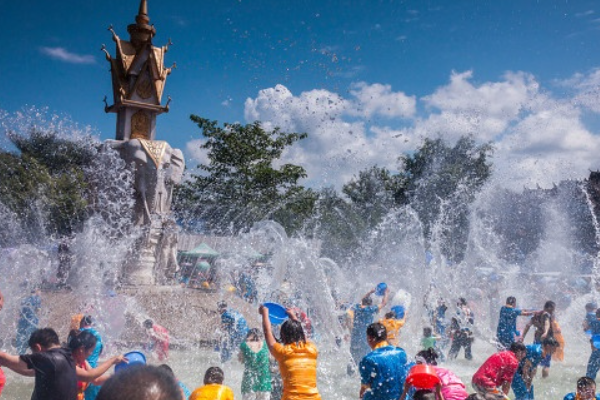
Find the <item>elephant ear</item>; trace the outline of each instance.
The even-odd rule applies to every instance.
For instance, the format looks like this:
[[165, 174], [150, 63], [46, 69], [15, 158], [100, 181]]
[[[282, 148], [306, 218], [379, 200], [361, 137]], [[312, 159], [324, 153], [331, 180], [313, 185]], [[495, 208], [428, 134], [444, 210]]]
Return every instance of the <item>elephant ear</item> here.
[[171, 156], [171, 171], [170, 178], [172, 182], [176, 183], [180, 183], [182, 179], [185, 168], [185, 162], [184, 158], [183, 153], [180, 149], [172, 149]]

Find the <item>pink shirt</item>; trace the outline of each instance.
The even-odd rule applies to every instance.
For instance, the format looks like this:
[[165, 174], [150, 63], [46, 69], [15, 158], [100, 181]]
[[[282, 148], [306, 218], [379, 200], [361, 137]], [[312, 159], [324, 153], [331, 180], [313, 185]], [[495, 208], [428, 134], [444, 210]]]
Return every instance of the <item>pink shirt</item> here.
[[436, 373], [441, 382], [442, 386], [442, 394], [445, 400], [465, 400], [468, 396], [464, 383], [452, 372], [444, 368], [439, 367], [435, 366]]
[[511, 382], [516, 371], [519, 363], [515, 355], [512, 351], [507, 350], [507, 351], [498, 352], [489, 357], [473, 376], [472, 382], [477, 385], [486, 388], [496, 388], [507, 382]]

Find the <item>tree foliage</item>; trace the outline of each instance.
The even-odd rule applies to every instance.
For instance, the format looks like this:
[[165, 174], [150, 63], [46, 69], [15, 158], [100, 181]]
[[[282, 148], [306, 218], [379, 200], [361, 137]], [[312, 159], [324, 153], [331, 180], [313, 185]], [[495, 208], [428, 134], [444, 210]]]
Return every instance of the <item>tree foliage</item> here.
[[248, 228], [255, 222], [265, 219], [273, 219], [281, 223], [289, 231], [294, 231], [300, 227], [304, 218], [311, 213], [316, 195], [299, 184], [299, 180], [306, 177], [306, 171], [302, 167], [291, 164], [276, 165], [285, 149], [308, 136], [304, 133], [286, 133], [277, 128], [271, 131], [265, 130], [259, 121], [248, 125], [226, 123], [219, 127], [218, 122], [192, 115], [191, 120], [197, 124], [206, 140], [200, 147], [207, 152], [209, 162], [198, 166], [201, 172], [178, 188], [175, 204], [175, 210], [179, 218], [187, 222], [200, 220], [206, 230], [217, 233], [232, 233]]

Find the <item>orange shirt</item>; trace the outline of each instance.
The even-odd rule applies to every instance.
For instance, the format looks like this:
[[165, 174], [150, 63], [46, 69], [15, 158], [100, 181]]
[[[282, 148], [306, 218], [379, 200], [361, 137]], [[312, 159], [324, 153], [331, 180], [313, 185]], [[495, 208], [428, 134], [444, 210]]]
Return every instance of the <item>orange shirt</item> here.
[[232, 389], [224, 385], [218, 384], [208, 384], [198, 388], [190, 395], [189, 400], [234, 400], [234, 395]]
[[318, 351], [315, 345], [309, 341], [305, 343], [295, 343], [287, 345], [276, 343], [273, 347], [272, 354], [277, 361], [283, 382], [283, 394], [281, 400], [320, 400], [321, 398], [317, 388], [317, 361]]
[[399, 332], [405, 323], [405, 319], [395, 319], [391, 318], [389, 319], [381, 319], [379, 322], [385, 326], [387, 334], [387, 342], [393, 346], [398, 347], [399, 345]]

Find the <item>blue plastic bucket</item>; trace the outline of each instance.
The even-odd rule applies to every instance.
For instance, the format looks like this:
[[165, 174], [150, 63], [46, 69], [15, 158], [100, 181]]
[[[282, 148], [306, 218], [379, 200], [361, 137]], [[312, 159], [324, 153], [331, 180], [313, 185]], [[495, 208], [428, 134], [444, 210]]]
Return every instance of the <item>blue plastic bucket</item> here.
[[133, 352], [126, 353], [125, 356], [128, 360], [128, 362], [122, 362], [116, 365], [115, 366], [115, 373], [119, 372], [119, 371], [135, 365], [146, 365], [146, 358], [144, 354], [140, 352], [136, 351], [131, 351]]
[[405, 315], [405, 307], [401, 305], [399, 305], [391, 307], [391, 311], [392, 311], [396, 314], [396, 318], [399, 319], [403, 319]]
[[378, 296], [382, 296], [384, 295], [387, 288], [387, 284], [383, 282], [382, 282], [378, 284], [376, 288], [375, 293]]
[[269, 302], [262, 304], [268, 309], [269, 315], [269, 319], [272, 325], [277, 325], [282, 324], [288, 317], [285, 307], [277, 303]]

